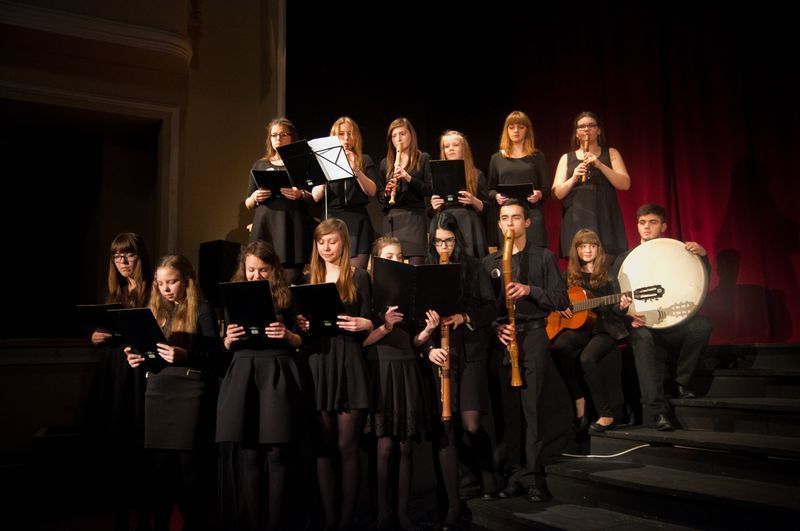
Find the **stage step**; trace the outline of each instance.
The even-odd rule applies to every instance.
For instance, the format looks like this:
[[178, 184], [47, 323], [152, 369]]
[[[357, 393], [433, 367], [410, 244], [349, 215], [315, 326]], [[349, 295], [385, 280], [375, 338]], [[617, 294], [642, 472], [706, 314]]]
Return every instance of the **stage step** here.
[[767, 397], [800, 399], [800, 369], [770, 368], [735, 368], [733, 369], [717, 369], [712, 372], [700, 372], [692, 379], [692, 389], [700, 396], [708, 398], [713, 397]]
[[682, 428], [692, 430], [753, 433], [789, 437], [800, 437], [800, 399], [764, 397], [731, 398], [721, 397], [703, 397], [694, 399], [671, 399], [675, 417]]
[[662, 519], [683, 525], [722, 528], [728, 527], [745, 528], [796, 529], [800, 513], [800, 487], [673, 468], [642, 463], [628, 456], [608, 459], [583, 458], [569, 459], [547, 467], [549, 487], [559, 501], [608, 508], [646, 518]]
[[610, 456], [625, 452], [624, 457], [639, 463], [699, 472], [716, 475], [776, 483], [800, 487], [800, 446], [795, 438], [765, 436], [754, 434], [725, 433], [678, 430], [671, 432], [662, 432], [649, 428], [634, 427], [626, 430], [615, 430], [591, 436], [591, 455]]
[[800, 368], [800, 344], [779, 344], [758, 343], [754, 344], [720, 345], [709, 347], [704, 360], [714, 365], [710, 367], [749, 368]]
[[544, 530], [585, 530], [628, 531], [632, 529], [646, 531], [684, 531], [692, 528], [652, 519], [648, 519], [606, 509], [553, 501], [545, 503], [533, 504], [521, 497], [507, 500], [486, 501], [475, 499], [466, 503], [471, 517], [471, 525], [468, 529], [477, 530], [504, 531], [520, 531], [533, 529]]

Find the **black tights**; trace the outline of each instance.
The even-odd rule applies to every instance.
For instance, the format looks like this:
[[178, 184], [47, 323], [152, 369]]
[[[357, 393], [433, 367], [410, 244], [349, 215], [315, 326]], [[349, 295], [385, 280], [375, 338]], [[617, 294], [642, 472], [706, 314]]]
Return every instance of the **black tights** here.
[[[163, 450], [155, 450], [153, 454], [155, 463], [154, 483], [154, 531], [169, 531], [174, 492], [182, 492], [179, 503], [184, 523], [183, 527], [184, 531], [204, 529], [208, 522], [203, 518], [203, 506], [200, 471], [201, 464], [198, 453], [193, 451]], [[176, 475], [180, 481], [175, 481]]]
[[284, 267], [284, 279], [288, 285], [299, 284], [302, 279], [303, 275], [303, 269], [302, 265], [296, 268]]
[[285, 484], [286, 466], [286, 448], [279, 446], [262, 446], [255, 448], [242, 448], [242, 497], [243, 509], [247, 512], [251, 530], [262, 529], [261, 522], [262, 518], [260, 510], [263, 492], [262, 483], [262, 477], [266, 462], [268, 477], [268, 510], [269, 518], [266, 529], [272, 530], [279, 529]]
[[[460, 517], [460, 505], [458, 468], [457, 431], [455, 422], [451, 419], [440, 424], [441, 434], [435, 440], [438, 453], [442, 476], [448, 500], [448, 510], [445, 522], [449, 524], [457, 524]], [[484, 492], [495, 492], [496, 486], [492, 464], [491, 447], [491, 442], [488, 434], [480, 424], [480, 412], [472, 410], [461, 412], [461, 426], [466, 432], [474, 453], [478, 459], [482, 471], [483, 487]]]
[[[378, 525], [386, 525], [390, 519], [390, 498], [391, 486], [395, 484], [391, 479], [391, 472], [390, 468], [396, 442], [390, 437], [379, 437], [377, 447], [377, 471], [378, 493]], [[406, 528], [412, 527], [408, 514], [408, 503], [410, 492], [412, 467], [413, 461], [412, 444], [411, 440], [403, 440], [398, 442], [399, 448], [399, 461], [397, 483], [398, 487], [397, 496], [398, 500], [397, 511], [397, 517], [401, 527]]]
[[358, 254], [350, 258], [350, 262], [352, 267], [363, 269], [367, 269], [370, 254], [366, 253]]
[[319, 412], [317, 424], [318, 440], [317, 473], [326, 519], [326, 528], [330, 529], [336, 527], [336, 511], [335, 504], [336, 480], [333, 460], [338, 451], [341, 461], [341, 472], [342, 497], [340, 527], [346, 527], [352, 525], [358, 491], [359, 471], [359, 437], [363, 427], [363, 412], [356, 410], [344, 412]]

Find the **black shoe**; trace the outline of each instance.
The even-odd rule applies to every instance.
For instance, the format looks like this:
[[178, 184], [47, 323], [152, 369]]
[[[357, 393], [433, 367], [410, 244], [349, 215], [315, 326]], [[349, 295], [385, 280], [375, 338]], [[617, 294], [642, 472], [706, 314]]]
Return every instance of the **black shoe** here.
[[576, 419], [575, 422], [576, 428], [579, 430], [584, 431], [588, 429], [590, 425], [590, 421], [586, 415]]
[[550, 492], [544, 480], [537, 480], [536, 484], [527, 488], [526, 497], [528, 501], [533, 503], [544, 502], [551, 500], [553, 496]]
[[608, 425], [602, 425], [595, 422], [591, 423], [589, 427], [591, 431], [598, 433], [602, 433], [606, 431], [616, 429], [617, 425], [616, 421], [612, 421], [612, 423]]
[[675, 429], [672, 423], [666, 415], [662, 413], [657, 416], [654, 426], [656, 430], [661, 431], [672, 431]]
[[693, 399], [697, 396], [688, 388], [678, 384], [678, 398], [683, 399]]
[[520, 496], [526, 493], [526, 490], [519, 483], [515, 482], [510, 482], [506, 488], [502, 490], [499, 494], [499, 498], [506, 499]]
[[496, 491], [493, 491], [489, 492], [485, 492], [481, 495], [481, 499], [485, 501], [492, 501], [496, 500], [500, 497], [498, 493]]

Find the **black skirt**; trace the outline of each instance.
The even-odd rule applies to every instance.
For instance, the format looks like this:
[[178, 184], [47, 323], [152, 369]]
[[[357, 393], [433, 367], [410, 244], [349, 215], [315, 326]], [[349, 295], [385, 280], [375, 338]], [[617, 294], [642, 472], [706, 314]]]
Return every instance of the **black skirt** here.
[[428, 394], [425, 389], [422, 372], [412, 349], [409, 334], [404, 330], [396, 328], [386, 336], [370, 348], [369, 356], [371, 404], [365, 427], [365, 433], [371, 433], [378, 437], [390, 437], [402, 440], [414, 439], [418, 441], [430, 432], [430, 416], [431, 408]]
[[313, 408], [318, 411], [345, 411], [369, 408], [369, 391], [367, 369], [360, 340], [355, 336], [340, 334], [332, 337], [326, 336], [320, 337], [317, 341], [313, 352], [307, 357], [312, 380]]
[[297, 440], [302, 419], [304, 398], [301, 376], [292, 351], [281, 350], [243, 350], [235, 352], [220, 389], [217, 409], [216, 442], [241, 442], [247, 444], [282, 444]]
[[157, 373], [148, 373], [145, 400], [145, 448], [160, 449], [191, 450], [209, 445], [213, 440], [215, 388], [208, 374], [194, 369], [171, 366], [163, 369]]
[[393, 208], [386, 213], [383, 220], [383, 231], [384, 235], [397, 237], [401, 243], [404, 256], [408, 257], [413, 256], [425, 256], [427, 253], [427, 220], [424, 210], [412, 210], [401, 208]]
[[[451, 382], [450, 386], [451, 394], [451, 408], [454, 413], [460, 411], [479, 411], [483, 413], [487, 413], [489, 404], [486, 360], [465, 361], [463, 356], [451, 355]], [[441, 415], [442, 407], [441, 379], [438, 366], [430, 365], [436, 394], [434, 399], [438, 404], [437, 412]]]
[[312, 237], [311, 219], [303, 201], [294, 201], [283, 198], [277, 198], [267, 205], [260, 205], [255, 209], [252, 230], [248, 241], [262, 240], [272, 244], [283, 265], [290, 267], [295, 267], [308, 262], [311, 253]]
[[365, 207], [360, 206], [345, 209], [333, 208], [329, 208], [328, 213], [328, 218], [338, 218], [345, 222], [348, 229], [350, 241], [350, 256], [353, 257], [359, 254], [369, 254], [375, 237], [374, 231], [369, 216]]

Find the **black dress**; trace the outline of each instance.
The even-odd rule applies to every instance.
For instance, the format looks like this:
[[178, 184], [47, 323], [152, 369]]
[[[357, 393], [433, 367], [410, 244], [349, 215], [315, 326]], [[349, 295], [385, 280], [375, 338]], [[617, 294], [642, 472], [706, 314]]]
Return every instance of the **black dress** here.
[[547, 247], [548, 241], [541, 205], [549, 197], [551, 190], [551, 184], [544, 154], [537, 149], [534, 154], [519, 158], [504, 157], [499, 151], [490, 158], [488, 186], [490, 202], [495, 213], [493, 218], [496, 223], [499, 210], [496, 200], [499, 184], [522, 184], [531, 183], [533, 188], [542, 192], [542, 198], [535, 204], [529, 203], [531, 224], [527, 231], [527, 239], [534, 245], [541, 247]]
[[430, 155], [422, 152], [419, 159], [417, 167], [408, 172], [411, 177], [411, 182], [407, 183], [403, 180], [399, 180], [396, 195], [396, 205], [388, 205], [388, 199], [384, 193], [387, 181], [386, 175], [387, 167], [387, 159], [383, 159], [380, 164], [377, 185], [377, 195], [379, 202], [384, 206], [383, 235], [394, 236], [400, 240], [405, 257], [425, 256], [427, 249], [427, 235], [426, 198], [430, 197], [432, 193], [430, 163]]
[[[279, 194], [270, 197], [255, 207], [252, 229], [250, 235], [250, 242], [262, 240], [272, 244], [283, 265], [292, 268], [299, 268], [308, 261], [311, 252], [312, 236], [311, 221], [306, 204], [303, 200], [290, 200]], [[269, 161], [259, 160], [252, 165], [252, 170], [284, 170], [283, 166], [276, 165]], [[258, 187], [251, 175], [248, 181], [248, 196], [252, 195]]]
[[455, 218], [464, 239], [465, 251], [471, 256], [478, 258], [486, 256], [488, 249], [488, 243], [486, 235], [484, 215], [488, 210], [488, 190], [485, 175], [477, 169], [477, 190], [475, 195], [484, 205], [483, 211], [479, 213], [471, 206], [466, 206], [458, 204], [445, 204], [444, 210]]
[[[335, 181], [327, 183], [327, 213], [324, 218], [338, 218], [345, 222], [349, 231], [351, 257], [361, 254], [369, 254], [374, 237], [374, 231], [366, 208], [370, 198], [361, 188], [356, 179], [347, 179], [342, 181]], [[376, 169], [372, 160], [368, 155], [362, 154], [362, 170], [373, 183], [377, 181]]]
[[[486, 361], [489, 353], [491, 324], [497, 317], [499, 309], [489, 274], [482, 266], [479, 259], [464, 255], [462, 265], [464, 272], [460, 305], [460, 313], [466, 313], [470, 320], [469, 326], [465, 323], [454, 329], [450, 329], [451, 385], [451, 404], [453, 411], [476, 411], [487, 412], [489, 407], [487, 368]], [[441, 380], [434, 366], [434, 379], [437, 397], [441, 397]], [[441, 414], [441, 399], [437, 410]]]
[[[196, 333], [191, 337], [187, 360], [178, 364], [168, 365], [157, 371], [147, 373], [147, 386], [145, 398], [145, 447], [156, 449], [190, 450], [209, 445], [213, 440], [214, 411], [218, 379], [219, 343], [215, 318], [208, 303], [201, 303], [198, 308]], [[174, 334], [168, 337], [168, 342], [174, 338]]]
[[[563, 257], [568, 257], [572, 239], [577, 231], [584, 228], [592, 230], [597, 234], [606, 252], [610, 255], [618, 255], [628, 249], [625, 228], [615, 189], [605, 176], [598, 170], [593, 170], [590, 178], [584, 183], [578, 182], [571, 189], [563, 201], [563, 212], [560, 236], [560, 252]], [[571, 176], [580, 162], [573, 150], [567, 153], [567, 176]], [[597, 158], [611, 168], [610, 156], [606, 149]]]
[[[307, 349], [309, 366], [313, 387], [311, 391], [314, 410], [330, 412], [369, 408], [369, 391], [367, 370], [362, 345], [368, 334], [361, 332], [340, 332], [334, 336], [322, 335], [310, 338]], [[352, 303], [344, 302], [345, 314], [355, 317], [371, 318], [371, 284], [369, 275], [365, 270], [356, 268], [353, 273], [353, 278], [356, 288], [356, 301]]]
[[[367, 356], [370, 372], [371, 404], [365, 427], [365, 433], [372, 433], [377, 437], [391, 437], [400, 440], [414, 439], [418, 441], [430, 431], [430, 404], [424, 389], [422, 372], [412, 346], [412, 333], [407, 325], [401, 322], [395, 325], [389, 333], [374, 344], [368, 347]], [[378, 326], [382, 323], [374, 323]]]
[[[233, 357], [224, 377], [220, 390], [217, 411], [216, 442], [240, 442], [250, 445], [262, 444], [267, 445], [287, 443], [297, 440], [303, 413], [304, 396], [301, 376], [296, 362], [297, 352], [287, 341], [262, 338], [251, 338], [235, 342], [232, 346]], [[291, 329], [295, 321], [294, 312], [284, 309], [279, 317]]]

